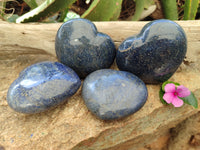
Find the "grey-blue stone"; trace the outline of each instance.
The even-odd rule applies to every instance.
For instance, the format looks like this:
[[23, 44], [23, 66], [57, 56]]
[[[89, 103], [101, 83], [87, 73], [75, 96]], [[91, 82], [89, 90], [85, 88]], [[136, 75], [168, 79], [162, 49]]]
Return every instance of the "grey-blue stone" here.
[[70, 68], [58, 62], [51, 62], [47, 61], [31, 65], [22, 71], [19, 76], [11, 85], [8, 91], [7, 96], [7, 102], [11, 108], [18, 112], [30, 114], [42, 112], [59, 104], [67, 100], [67, 98], [73, 95], [80, 88], [81, 82], [77, 74]]
[[136, 76], [131, 73], [124, 71], [118, 71], [110, 69], [104, 69], [93, 72], [85, 78], [82, 89], [82, 96], [86, 105], [90, 111], [98, 117], [103, 120], [109, 120], [118, 119], [129, 115], [132, 114], [140, 109], [145, 103], [147, 99], [148, 93], [147, 89], [143, 81], [141, 80]]
[[112, 40], [108, 35], [98, 32], [95, 25], [90, 21], [85, 19], [81, 19], [79, 18], [77, 19], [72, 19], [62, 24], [58, 31], [56, 36], [55, 47], [56, 52], [58, 60], [62, 63], [71, 68], [78, 74], [80, 78], [84, 78], [90, 73], [97, 70], [105, 68], [109, 68], [112, 64], [115, 58], [116, 52], [115, 46], [113, 41]]
[[151, 22], [144, 26], [144, 27], [138, 35], [130, 37], [121, 43], [117, 52], [116, 59], [117, 65], [120, 70], [128, 71], [136, 75], [140, 78], [146, 83], [160, 83], [165, 81], [169, 79], [175, 72], [178, 68], [182, 62], [186, 54], [187, 48], [187, 41], [185, 33], [183, 29], [178, 24], [174, 22], [169, 20], [162, 19], [160, 20], [156, 20]]

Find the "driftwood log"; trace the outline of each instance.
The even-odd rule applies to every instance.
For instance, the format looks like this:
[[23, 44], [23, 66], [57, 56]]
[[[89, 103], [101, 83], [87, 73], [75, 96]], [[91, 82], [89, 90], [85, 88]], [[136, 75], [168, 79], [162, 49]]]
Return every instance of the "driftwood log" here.
[[[45, 150], [58, 150], [62, 149], [85, 150], [89, 149], [94, 150], [104, 149], [121, 150], [129, 149], [134, 150], [160, 149], [165, 148], [180, 150], [192, 148], [196, 149], [200, 148], [200, 121], [199, 109], [195, 109], [189, 105], [185, 105], [179, 109], [169, 105], [163, 105], [159, 99], [159, 94], [160, 85], [147, 85], [149, 94], [147, 102], [142, 109], [130, 116], [120, 120], [112, 121], [102, 121], [96, 118], [85, 106], [81, 97], [81, 89], [65, 103], [53, 109], [43, 113], [32, 115], [26, 115], [15, 112], [7, 105], [6, 96], [9, 86], [18, 76], [19, 72], [28, 66], [37, 62], [48, 60], [56, 61], [54, 45], [56, 33], [61, 24], [16, 24], [0, 21], [0, 150], [4, 149], [19, 150], [30, 149]], [[184, 85], [194, 92], [198, 100], [200, 99], [200, 21], [180, 21], [178, 22], [184, 29], [188, 39], [188, 51], [185, 59], [177, 71], [170, 80], [178, 82]], [[95, 22], [98, 30], [111, 36], [117, 46], [126, 38], [134, 34], [140, 33], [141, 28], [148, 22]], [[114, 63], [113, 68], [117, 69]]]

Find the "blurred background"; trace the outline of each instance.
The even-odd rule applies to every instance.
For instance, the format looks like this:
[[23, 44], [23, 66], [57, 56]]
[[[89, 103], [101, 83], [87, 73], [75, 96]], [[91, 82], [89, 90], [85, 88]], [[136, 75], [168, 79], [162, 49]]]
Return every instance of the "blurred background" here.
[[48, 23], [63, 22], [73, 18], [79, 18], [79, 17], [88, 19], [92, 21], [115, 21], [119, 20], [124, 21], [136, 21], [143, 20], [147, 21], [165, 18], [165, 19], [176, 20], [194, 20], [200, 19], [200, 0], [0, 0], [0, 19], [10, 22], [22, 23], [27, 22], [44, 22]]

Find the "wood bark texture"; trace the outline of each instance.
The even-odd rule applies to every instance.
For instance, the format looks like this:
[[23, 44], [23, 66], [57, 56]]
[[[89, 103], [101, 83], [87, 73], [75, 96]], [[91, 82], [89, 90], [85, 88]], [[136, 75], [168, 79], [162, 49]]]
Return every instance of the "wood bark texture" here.
[[[61, 24], [17, 24], [0, 21], [0, 149], [19, 150], [28, 149], [47, 150], [51, 149], [53, 150], [62, 149], [85, 150], [89, 149], [93, 150], [108, 149], [114, 150], [139, 149], [143, 150], [152, 149], [170, 148], [177, 147], [169, 131], [172, 127], [177, 133], [174, 138], [182, 136], [181, 130], [176, 128], [181, 125], [180, 123], [193, 115], [197, 114], [200, 109], [195, 109], [187, 104], [180, 108], [175, 108], [169, 105], [164, 105], [160, 102], [159, 95], [160, 85], [147, 85], [149, 94], [148, 99], [144, 107], [134, 114], [120, 120], [112, 121], [102, 121], [92, 115], [85, 105], [81, 96], [81, 89], [65, 103], [55, 108], [43, 113], [31, 115], [27, 115], [15, 112], [8, 105], [6, 99], [7, 91], [11, 83], [17, 78], [19, 73], [26, 67], [35, 63], [48, 60], [57, 61], [55, 53], [54, 45], [56, 33]], [[176, 22], [181, 25], [185, 31], [188, 39], [188, 51], [185, 59], [179, 68], [170, 80], [178, 82], [189, 88], [193, 92], [194, 92], [199, 102], [200, 98], [200, 21], [181, 21]], [[113, 39], [117, 48], [122, 41], [128, 37], [138, 33], [147, 22], [95, 22], [98, 30], [107, 34]], [[185, 142], [191, 138], [188, 136], [183, 139]], [[200, 131], [193, 130], [196, 136]], [[187, 122], [191, 125], [191, 120], [183, 122]], [[114, 63], [112, 68], [117, 69]], [[185, 148], [182, 142], [182, 150]], [[195, 125], [199, 125], [198, 120]]]

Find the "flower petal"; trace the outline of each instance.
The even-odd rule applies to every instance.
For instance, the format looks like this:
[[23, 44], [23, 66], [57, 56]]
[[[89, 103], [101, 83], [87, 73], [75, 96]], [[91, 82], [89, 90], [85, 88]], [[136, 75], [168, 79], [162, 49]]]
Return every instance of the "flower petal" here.
[[188, 88], [187, 88], [182, 85], [181, 85], [179, 86], [178, 86], [176, 91], [178, 96], [181, 97], [186, 97], [190, 95], [191, 93]]
[[167, 85], [166, 83], [164, 90], [165, 88], [165, 92], [170, 93], [174, 93], [176, 90], [176, 86], [172, 83], [168, 83]]
[[166, 93], [163, 95], [163, 99], [169, 104], [170, 102], [171, 104], [174, 98], [174, 94], [172, 93]]
[[172, 103], [174, 106], [175, 107], [181, 107], [183, 104], [184, 103], [183, 100], [179, 99], [176, 95], [176, 98], [175, 96], [172, 102]]

